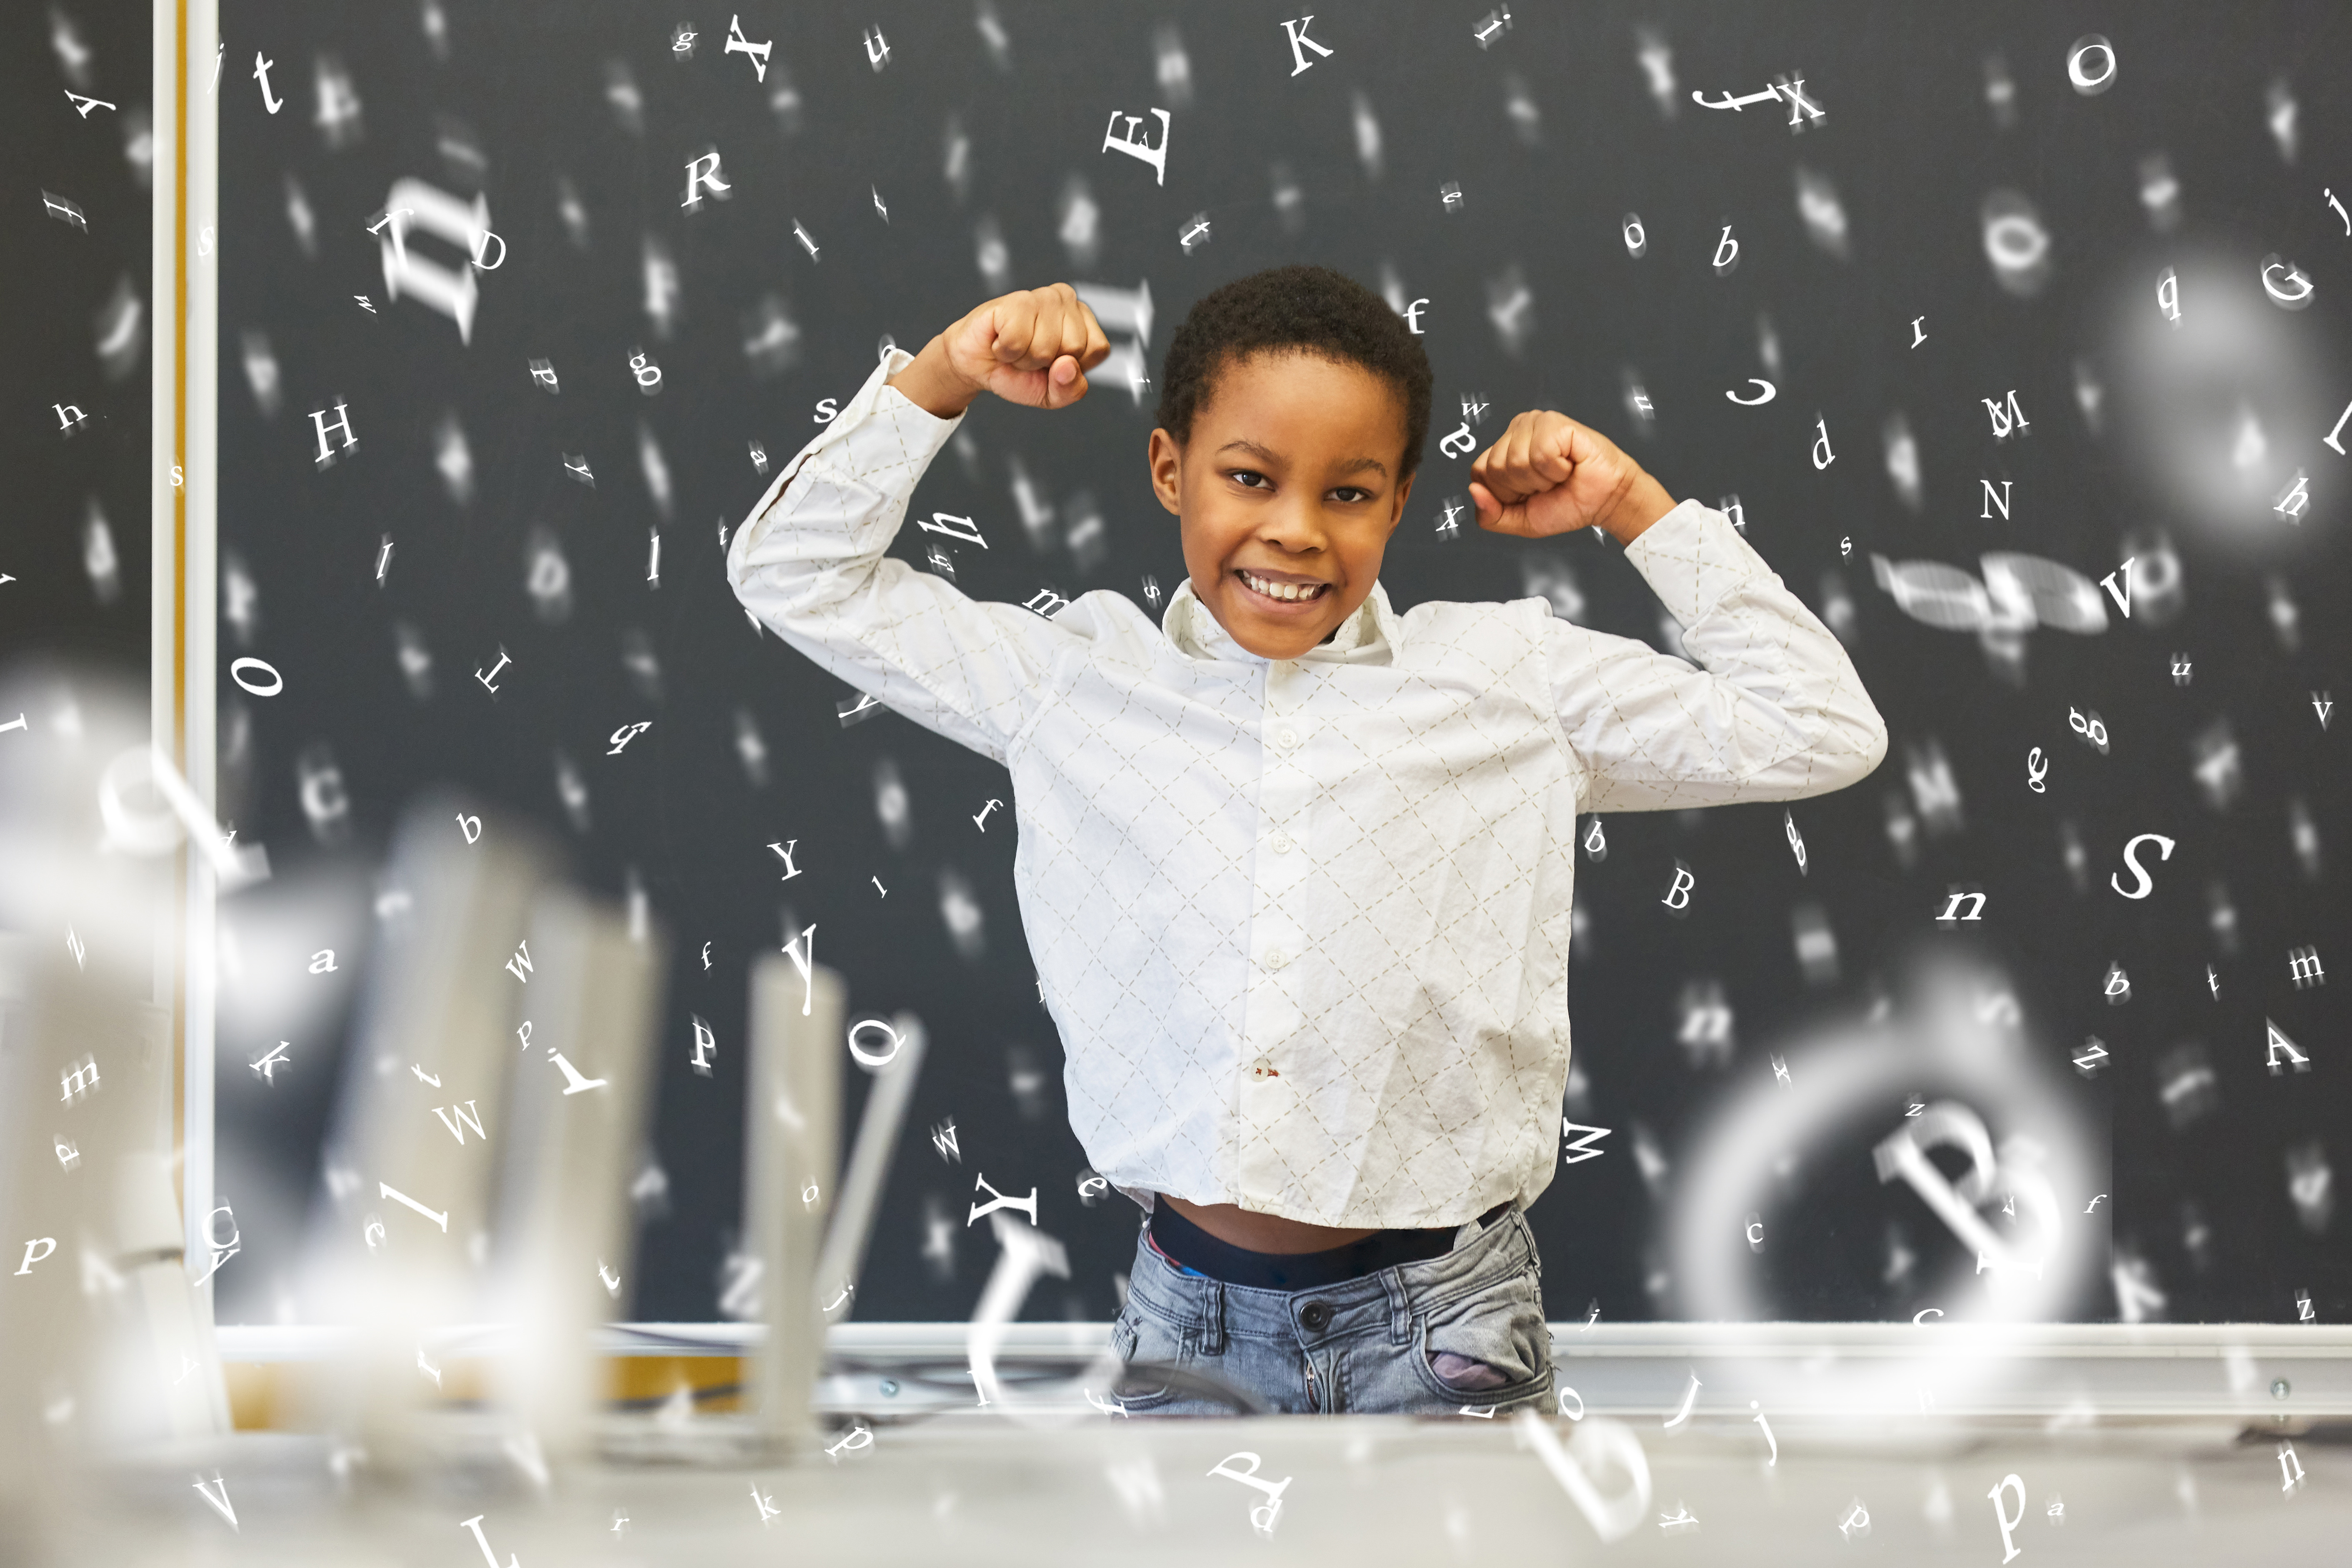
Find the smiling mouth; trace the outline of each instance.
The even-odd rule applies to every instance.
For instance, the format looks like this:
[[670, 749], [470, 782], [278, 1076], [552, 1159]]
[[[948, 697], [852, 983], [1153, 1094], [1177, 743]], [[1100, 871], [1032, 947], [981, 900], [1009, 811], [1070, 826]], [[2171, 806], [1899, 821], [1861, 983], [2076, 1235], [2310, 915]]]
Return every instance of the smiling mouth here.
[[1279, 584], [1257, 577], [1244, 569], [1236, 569], [1235, 575], [1253, 597], [1267, 604], [1287, 607], [1311, 603], [1329, 594], [1332, 586], [1328, 584]]

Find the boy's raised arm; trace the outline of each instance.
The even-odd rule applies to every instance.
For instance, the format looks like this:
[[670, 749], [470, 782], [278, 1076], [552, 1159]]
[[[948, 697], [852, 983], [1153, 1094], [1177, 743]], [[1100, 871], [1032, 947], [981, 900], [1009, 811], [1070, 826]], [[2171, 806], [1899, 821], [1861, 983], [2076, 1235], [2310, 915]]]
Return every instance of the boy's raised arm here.
[[1885, 757], [1886, 729], [1843, 647], [1720, 513], [1672, 497], [1607, 438], [1555, 413], [1523, 413], [1474, 467], [1473, 498], [1483, 527], [1534, 538], [1595, 525], [1613, 534], [1683, 629], [1683, 644], [1701, 668], [1631, 640], [1555, 622], [1551, 662], [1556, 705], [1570, 743], [1588, 771], [1579, 807], [1592, 812], [1685, 808], [1747, 800], [1792, 799], [1835, 791], [1865, 777]]
[[1084, 371], [1108, 353], [1100, 327], [1066, 285], [990, 300], [912, 355], [894, 350], [823, 434], [787, 464], [733, 538], [726, 560], [730, 584], [752, 615], [811, 659], [920, 724], [1000, 762], [1030, 710], [1038, 684], [1055, 651], [1075, 633], [1017, 605], [972, 601], [943, 579], [887, 557], [919, 479], [982, 390], [1047, 409], [1066, 406], [1087, 393]]

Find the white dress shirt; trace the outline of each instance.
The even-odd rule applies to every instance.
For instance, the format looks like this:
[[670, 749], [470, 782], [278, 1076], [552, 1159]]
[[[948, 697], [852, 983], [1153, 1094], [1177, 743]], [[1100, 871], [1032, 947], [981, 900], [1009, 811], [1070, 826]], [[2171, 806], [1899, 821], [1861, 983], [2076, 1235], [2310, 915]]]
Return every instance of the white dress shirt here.
[[920, 476], [955, 429], [884, 384], [911, 357], [894, 350], [824, 432], [783, 468], [732, 540], [727, 572], [741, 602], [787, 643], [879, 702], [1009, 768], [1019, 837], [1014, 884], [1045, 999], [1063, 1039], [1070, 1121], [1095, 1170], [1148, 1208], [1155, 1192], [1335, 1227], [1451, 1227], [1513, 1196], [1531, 1201], [1553, 1178], [1570, 1051], [1566, 984], [1577, 815], [1820, 795], [1859, 781], [1884, 757], [1885, 728], [1843, 648], [1719, 513], [1685, 500], [1626, 549], [1706, 668], [1554, 617], [1546, 600], [1423, 604], [1399, 616], [1380, 584], [1330, 640], [1291, 661], [1242, 649], [1184, 583], [1158, 624], [1118, 591], [1088, 591], [1047, 617], [1018, 604], [975, 602], [942, 578], [887, 556]]

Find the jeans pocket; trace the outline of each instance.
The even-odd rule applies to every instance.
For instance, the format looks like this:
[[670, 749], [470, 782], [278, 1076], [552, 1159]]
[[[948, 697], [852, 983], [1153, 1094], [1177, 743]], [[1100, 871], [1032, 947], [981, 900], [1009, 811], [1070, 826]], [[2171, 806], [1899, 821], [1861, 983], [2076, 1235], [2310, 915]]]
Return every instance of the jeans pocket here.
[[1179, 1392], [1161, 1372], [1182, 1369], [1192, 1360], [1195, 1334], [1139, 1306], [1131, 1296], [1112, 1324], [1111, 1344], [1126, 1366], [1117, 1387], [1117, 1396], [1129, 1410], [1148, 1410], [1179, 1397]]
[[1524, 1268], [1485, 1290], [1459, 1297], [1429, 1309], [1423, 1315], [1412, 1361], [1415, 1372], [1432, 1394], [1457, 1404], [1496, 1405], [1539, 1392], [1552, 1375], [1549, 1334], [1533, 1270]]

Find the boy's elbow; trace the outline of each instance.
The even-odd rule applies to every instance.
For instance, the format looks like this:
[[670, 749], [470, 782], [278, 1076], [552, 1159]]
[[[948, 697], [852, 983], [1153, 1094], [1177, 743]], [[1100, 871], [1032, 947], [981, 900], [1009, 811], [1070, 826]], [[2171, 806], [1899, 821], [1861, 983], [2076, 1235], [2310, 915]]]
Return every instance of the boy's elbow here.
[[1837, 787], [1847, 787], [1866, 778], [1877, 770], [1885, 758], [1889, 742], [1887, 726], [1873, 702], [1864, 694], [1861, 698], [1861, 710], [1853, 716], [1844, 728], [1853, 742], [1849, 752], [1850, 762]]

